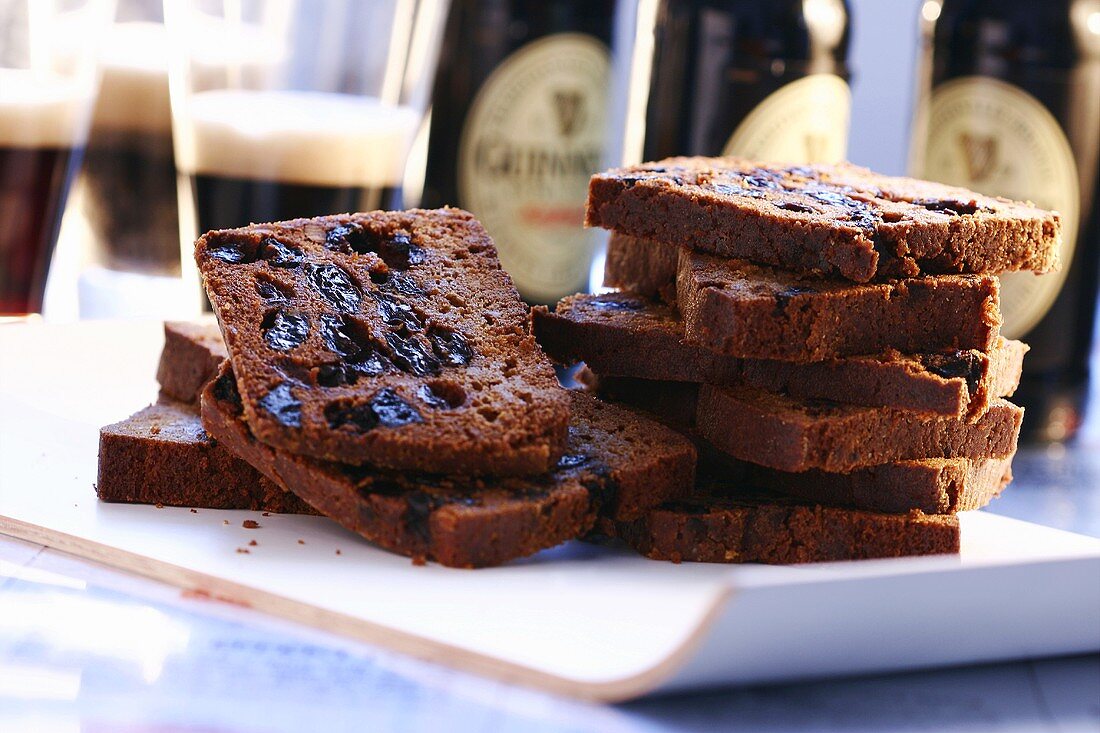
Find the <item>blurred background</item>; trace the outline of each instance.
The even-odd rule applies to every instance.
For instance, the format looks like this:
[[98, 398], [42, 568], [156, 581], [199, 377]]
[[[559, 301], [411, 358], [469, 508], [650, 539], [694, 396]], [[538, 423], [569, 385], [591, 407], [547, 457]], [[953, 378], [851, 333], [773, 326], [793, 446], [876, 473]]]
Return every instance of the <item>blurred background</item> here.
[[118, 0], [0, 0], [0, 145], [0, 314], [41, 313], [53, 321], [86, 318], [191, 318], [205, 309], [189, 250], [197, 234], [210, 229], [351, 210], [456, 205], [475, 212], [496, 240], [502, 262], [527, 302], [552, 304], [566, 294], [601, 287], [603, 232], [581, 228], [587, 179], [600, 168], [683, 154], [735, 154], [781, 164], [851, 161], [887, 174], [909, 174], [1023, 200], [1063, 213], [1063, 270], [1040, 278], [1021, 272], [1002, 276], [1003, 334], [1032, 344], [1018, 398], [1030, 411], [1025, 430], [1046, 441], [1070, 437], [1081, 421], [1095, 319], [1100, 230], [1094, 203], [1100, 147], [1100, 0], [652, 0]]
[[[923, 0], [849, 0], [852, 17], [850, 58], [852, 98], [849, 160], [885, 173], [903, 175], [906, 171], [915, 95], [919, 42], [919, 11]], [[82, 316], [76, 283], [80, 272], [94, 256], [92, 236], [80, 201], [69, 207], [63, 242], [58, 248], [44, 310], [51, 320], [70, 320]], [[174, 316], [173, 311], [187, 311], [188, 306], [170, 306], [167, 313], [147, 313], [143, 305], [127, 302], [125, 284], [115, 288], [115, 297], [106, 296], [104, 304], [87, 304], [85, 317]], [[146, 45], [136, 50], [150, 67], [159, 65], [167, 78], [166, 47], [147, 37], [141, 38], [140, 31], [130, 34], [130, 43]], [[128, 21], [162, 17], [159, 1], [122, 0], [119, 5], [119, 17]], [[124, 58], [126, 49], [116, 47], [105, 59], [118, 65], [142, 66], [142, 58]], [[629, 43], [627, 23], [621, 19], [617, 22], [624, 46]], [[628, 2], [618, 11], [632, 20], [635, 4]], [[174, 220], [174, 212], [145, 212]]]

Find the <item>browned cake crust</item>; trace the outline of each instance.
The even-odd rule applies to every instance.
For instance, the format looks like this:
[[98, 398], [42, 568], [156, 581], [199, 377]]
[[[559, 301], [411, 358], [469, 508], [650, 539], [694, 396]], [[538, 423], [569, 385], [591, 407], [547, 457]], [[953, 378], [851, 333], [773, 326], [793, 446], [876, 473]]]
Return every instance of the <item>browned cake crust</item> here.
[[652, 511], [638, 521], [617, 523], [614, 533], [648, 558], [660, 560], [705, 562], [786, 564], [958, 553], [960, 540], [958, 519], [955, 515], [887, 514], [805, 504], [775, 496], [761, 495], [741, 498], [711, 497], [665, 505]]
[[785, 272], [740, 261], [723, 259], [681, 248], [677, 280], [677, 301], [688, 340], [715, 351], [744, 358], [819, 361], [854, 355], [881, 353], [891, 348], [910, 353], [954, 349], [988, 351], [997, 343], [1001, 321], [999, 309], [999, 281], [992, 275], [947, 275], [905, 279], [890, 283], [851, 284], [840, 281], [802, 278]]
[[849, 164], [773, 168], [738, 158], [672, 158], [593, 175], [589, 189], [586, 224], [671, 244], [687, 244], [702, 251], [808, 273], [818, 273], [864, 283], [878, 277], [910, 277], [923, 273], [995, 273], [1018, 270], [1045, 272], [1055, 268], [1062, 229], [1058, 214], [1020, 203], [930, 182], [884, 176]]
[[165, 341], [157, 371], [157, 379], [165, 396], [180, 402], [197, 404], [200, 391], [205, 384], [214, 377], [220, 364], [229, 356], [216, 321], [211, 318], [206, 320], [186, 322], [164, 322]]
[[558, 384], [552, 367], [528, 331], [528, 314], [482, 226], [467, 212], [445, 209], [430, 211], [386, 212], [320, 217], [207, 233], [196, 242], [196, 259], [224, 335], [249, 422], [259, 440], [283, 450], [351, 463], [451, 473], [508, 475], [533, 474], [549, 471], [564, 451], [570, 400]]
[[776, 470], [732, 458], [698, 435], [695, 429], [695, 416], [700, 384], [684, 382], [663, 382], [621, 377], [602, 377], [589, 371], [584, 374], [584, 382], [602, 398], [623, 403], [640, 410], [693, 439], [699, 452], [699, 474], [706, 480], [718, 478], [735, 487], [747, 486], [799, 497], [810, 502], [891, 513], [905, 513], [915, 509], [927, 514], [953, 513], [981, 508], [997, 497], [1012, 479], [1010, 458], [979, 460], [946, 458], [900, 461], [860, 468], [844, 473], [830, 473], [818, 470], [790, 472]]
[[603, 282], [604, 286], [617, 288], [632, 293], [652, 298], [661, 298], [668, 302], [675, 302], [676, 296], [675, 287], [679, 247], [661, 244], [613, 232], [608, 241]]
[[800, 400], [752, 389], [702, 385], [700, 389], [695, 426], [701, 436], [722, 451], [738, 459], [784, 471], [798, 472], [813, 469], [837, 472], [898, 461], [932, 458], [1005, 458], [1014, 454], [1024, 410], [1003, 399], [994, 399], [986, 413], [974, 423], [895, 410], [844, 405], [821, 400]]
[[540, 306], [532, 311], [536, 337], [553, 360], [565, 364], [582, 361], [603, 378], [619, 376], [655, 380], [749, 386], [802, 398], [828, 399], [849, 404], [889, 407], [974, 420], [986, 411], [991, 397], [1010, 396], [1018, 386], [1026, 344], [1000, 338], [988, 354], [975, 350], [951, 350], [933, 353], [908, 355], [892, 350], [877, 356], [856, 356], [821, 362], [792, 362], [745, 359], [720, 354], [685, 341], [683, 324], [673, 308], [660, 302], [625, 293], [568, 296], [558, 303], [553, 313]]
[[265, 478], [248, 464], [227, 451], [204, 431], [196, 407], [179, 403], [163, 402], [145, 408], [127, 419], [100, 429], [99, 460], [96, 493], [101, 500], [110, 502], [152, 504], [220, 509], [239, 509], [287, 513], [315, 513], [307, 504]]
[[552, 473], [542, 477], [486, 479], [407, 474], [327, 462], [273, 449], [253, 439], [243, 415], [235, 380], [228, 368], [202, 392], [203, 423], [218, 439], [281, 486], [287, 487], [326, 515], [378, 545], [421, 562], [431, 559], [452, 567], [479, 567], [499, 564], [564, 542], [590, 531], [599, 510], [613, 516], [636, 516], [669, 497], [686, 495], [693, 485], [695, 452], [690, 443], [671, 431], [615, 406], [601, 405], [586, 395], [571, 393], [575, 416], [569, 439], [569, 448]]

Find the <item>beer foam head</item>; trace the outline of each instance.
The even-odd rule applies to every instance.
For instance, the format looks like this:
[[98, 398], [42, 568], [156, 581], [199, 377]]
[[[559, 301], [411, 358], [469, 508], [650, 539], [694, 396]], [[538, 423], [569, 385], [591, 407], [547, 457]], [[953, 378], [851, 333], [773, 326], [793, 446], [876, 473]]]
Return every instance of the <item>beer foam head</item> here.
[[77, 81], [53, 74], [17, 69], [1, 68], [0, 73], [0, 146], [17, 147], [68, 147], [83, 143], [86, 132], [86, 121], [91, 101], [89, 91]]
[[102, 80], [93, 118], [93, 129], [135, 130], [168, 133], [171, 127], [168, 76], [168, 38], [163, 24], [147, 22], [132, 22], [114, 25], [101, 56]]
[[194, 94], [190, 101], [187, 129], [178, 130], [177, 161], [183, 172], [311, 185], [376, 187], [399, 185], [403, 177], [406, 157], [421, 118], [414, 109], [383, 104], [376, 99], [348, 95], [293, 91], [252, 91], [220, 90]]

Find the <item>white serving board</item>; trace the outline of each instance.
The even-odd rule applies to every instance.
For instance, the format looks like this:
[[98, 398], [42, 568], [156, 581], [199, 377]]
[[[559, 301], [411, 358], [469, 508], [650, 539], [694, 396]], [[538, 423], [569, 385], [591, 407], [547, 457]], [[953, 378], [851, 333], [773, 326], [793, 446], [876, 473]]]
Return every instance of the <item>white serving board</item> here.
[[[585, 698], [617, 701], [657, 691], [737, 683], [751, 683], [1100, 650], [1100, 540], [983, 513], [965, 514], [962, 555], [938, 557], [781, 567], [656, 563], [622, 551], [573, 543], [506, 567], [474, 571], [412, 566], [408, 560], [380, 551], [324, 518], [100, 504], [94, 496], [98, 427], [126, 416], [156, 397], [155, 366], [161, 343], [160, 323], [88, 323], [65, 325], [20, 324], [0, 327], [0, 531], [277, 615], [457, 667]], [[261, 529], [243, 529], [246, 517], [260, 521]]]

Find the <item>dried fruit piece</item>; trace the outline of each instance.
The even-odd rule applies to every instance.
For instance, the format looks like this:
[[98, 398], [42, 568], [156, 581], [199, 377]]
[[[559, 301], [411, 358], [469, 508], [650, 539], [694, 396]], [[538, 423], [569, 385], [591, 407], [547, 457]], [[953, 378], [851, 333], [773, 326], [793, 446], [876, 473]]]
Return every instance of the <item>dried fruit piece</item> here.
[[377, 303], [378, 311], [386, 325], [391, 328], [412, 332], [422, 331], [423, 323], [420, 317], [410, 305], [393, 295], [375, 291], [370, 294]]
[[257, 277], [256, 286], [257, 293], [261, 298], [269, 303], [284, 303], [289, 301], [290, 294], [286, 293], [282, 288], [273, 281]]
[[231, 264], [238, 264], [247, 262], [251, 260], [240, 242], [229, 239], [225, 239], [211, 244], [207, 249], [207, 255], [212, 258], [219, 261]]
[[259, 405], [283, 425], [289, 427], [300, 427], [301, 421], [301, 404], [293, 394], [290, 385], [285, 382], [281, 382], [258, 401]]
[[303, 252], [299, 249], [269, 237], [261, 241], [258, 250], [258, 256], [273, 267], [284, 268], [293, 268], [299, 266], [304, 259]]
[[357, 354], [362, 348], [353, 334], [343, 316], [325, 314], [320, 317], [322, 337], [327, 347], [335, 353], [345, 357]]
[[421, 422], [422, 418], [418, 411], [392, 389], [384, 388], [373, 397], [370, 404], [380, 423], [387, 427], [396, 427], [415, 422]]
[[434, 327], [429, 330], [428, 336], [435, 354], [443, 363], [449, 366], [463, 366], [469, 363], [473, 357], [474, 353], [472, 348], [461, 333]]
[[439, 360], [434, 356], [414, 337], [405, 338], [395, 333], [391, 333], [386, 335], [386, 342], [392, 351], [394, 363], [402, 370], [417, 376], [426, 376], [438, 373], [441, 367]]
[[325, 246], [334, 251], [363, 254], [370, 252], [377, 253], [390, 269], [403, 270], [414, 264], [422, 263], [426, 255], [423, 249], [413, 244], [409, 232], [399, 231], [388, 233], [378, 233], [355, 223], [337, 225], [326, 234]]
[[351, 313], [357, 310], [362, 298], [361, 291], [344, 270], [333, 264], [307, 264], [305, 269], [308, 280], [318, 292], [332, 305], [342, 311]]
[[301, 345], [308, 337], [310, 326], [308, 318], [302, 314], [279, 309], [269, 313], [265, 316], [261, 325], [263, 331], [265, 343], [271, 348], [280, 351], [288, 351]]
[[347, 427], [360, 432], [367, 432], [379, 426], [388, 427], [397, 427], [416, 422], [422, 422], [422, 417], [418, 411], [392, 389], [386, 388], [377, 392], [367, 404], [353, 402], [346, 400], [336, 400], [326, 406], [324, 412], [330, 427], [336, 429]]

